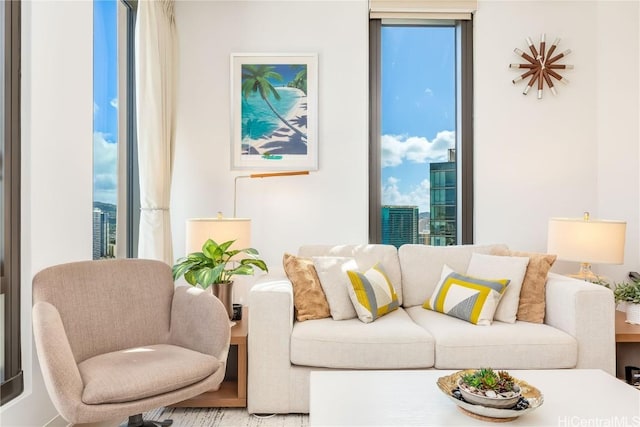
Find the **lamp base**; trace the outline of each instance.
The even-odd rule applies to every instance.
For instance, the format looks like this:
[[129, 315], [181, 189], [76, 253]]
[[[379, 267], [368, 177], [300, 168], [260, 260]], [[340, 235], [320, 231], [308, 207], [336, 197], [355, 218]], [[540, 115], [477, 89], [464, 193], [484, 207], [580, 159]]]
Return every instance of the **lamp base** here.
[[581, 263], [581, 266], [579, 272], [575, 274], [570, 274], [566, 276], [574, 278], [581, 280], [599, 284], [602, 284], [607, 282], [606, 278], [597, 275], [592, 271], [590, 263]]

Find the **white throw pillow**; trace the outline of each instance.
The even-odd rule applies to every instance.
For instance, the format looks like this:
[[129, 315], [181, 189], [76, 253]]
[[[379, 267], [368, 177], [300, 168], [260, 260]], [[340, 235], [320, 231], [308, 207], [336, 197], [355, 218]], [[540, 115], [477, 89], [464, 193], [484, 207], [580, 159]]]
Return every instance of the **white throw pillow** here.
[[527, 267], [529, 261], [529, 257], [513, 257], [489, 255], [478, 253], [474, 253], [471, 258], [467, 271], [467, 275], [486, 278], [508, 278], [510, 282], [500, 301], [494, 316], [494, 320], [510, 323], [515, 323], [519, 302], [519, 297]]
[[349, 295], [349, 290], [351, 283], [346, 271], [359, 269], [355, 260], [353, 257], [333, 257], [326, 256], [322, 257], [312, 257], [315, 268], [322, 287], [326, 296], [332, 318], [335, 320], [343, 320], [356, 318], [357, 314]]

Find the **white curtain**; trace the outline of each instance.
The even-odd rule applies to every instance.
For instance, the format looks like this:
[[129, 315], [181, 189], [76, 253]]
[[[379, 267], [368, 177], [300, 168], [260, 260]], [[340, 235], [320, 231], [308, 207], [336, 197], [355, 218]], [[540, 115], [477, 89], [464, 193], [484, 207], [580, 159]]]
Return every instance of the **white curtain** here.
[[170, 265], [174, 263], [173, 256], [169, 206], [172, 170], [175, 121], [174, 104], [175, 104], [176, 44], [173, 0], [139, 0], [138, 5], [136, 28], [136, 86], [137, 128], [141, 210], [138, 249], [138, 257], [163, 261]]

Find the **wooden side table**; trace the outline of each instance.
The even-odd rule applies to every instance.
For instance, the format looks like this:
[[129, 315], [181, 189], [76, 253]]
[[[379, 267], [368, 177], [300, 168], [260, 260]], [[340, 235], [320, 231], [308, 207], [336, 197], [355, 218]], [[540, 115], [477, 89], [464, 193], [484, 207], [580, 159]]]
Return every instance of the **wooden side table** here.
[[217, 391], [206, 392], [193, 398], [171, 405], [175, 407], [247, 407], [247, 350], [248, 318], [249, 312], [248, 307], [243, 307], [242, 320], [236, 321], [236, 325], [231, 328], [231, 334], [229, 354], [225, 376], [223, 382]]
[[618, 378], [625, 379], [625, 366], [633, 366], [640, 367], [640, 325], [633, 325], [626, 322], [626, 313], [620, 311], [616, 311], [615, 316], [616, 350], [616, 375]]

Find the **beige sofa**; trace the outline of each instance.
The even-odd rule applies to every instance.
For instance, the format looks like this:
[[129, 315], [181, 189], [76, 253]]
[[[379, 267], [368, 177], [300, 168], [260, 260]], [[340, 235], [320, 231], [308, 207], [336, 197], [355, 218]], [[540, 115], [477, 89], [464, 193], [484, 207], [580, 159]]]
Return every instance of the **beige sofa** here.
[[311, 371], [327, 369], [461, 369], [487, 366], [499, 369], [533, 369], [596, 368], [615, 374], [614, 304], [611, 291], [601, 286], [550, 273], [547, 280], [545, 324], [518, 321], [512, 324], [495, 321], [489, 326], [478, 326], [450, 316], [422, 308], [422, 303], [434, 292], [444, 264], [464, 273], [474, 252], [489, 254], [498, 249], [505, 249], [504, 245], [475, 245], [440, 247], [417, 245], [404, 245], [399, 250], [389, 245], [348, 245], [343, 246], [306, 246], [299, 249], [298, 256], [346, 256], [355, 258], [360, 270], [365, 270], [380, 261], [395, 288], [401, 307], [371, 323], [363, 323], [358, 318], [338, 321], [328, 318], [299, 322], [295, 320], [292, 284], [284, 275], [280, 277], [266, 276], [251, 289], [248, 344], [248, 409], [250, 413], [307, 413], [309, 409], [309, 377]]

